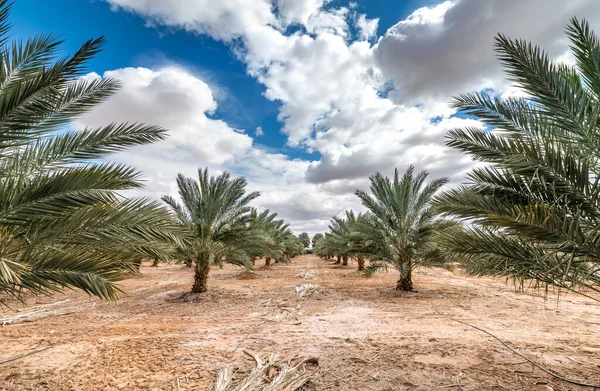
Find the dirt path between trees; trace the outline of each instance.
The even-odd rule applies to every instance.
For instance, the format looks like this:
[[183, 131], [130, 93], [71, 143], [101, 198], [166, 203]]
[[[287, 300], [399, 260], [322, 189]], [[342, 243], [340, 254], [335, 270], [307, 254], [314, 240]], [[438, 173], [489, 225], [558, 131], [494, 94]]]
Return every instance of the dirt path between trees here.
[[[205, 390], [217, 369], [228, 363], [247, 371], [253, 363], [243, 352], [245, 348], [262, 354], [276, 352], [284, 357], [295, 354], [319, 356], [318, 378], [313, 385], [314, 390], [375, 390], [379, 391], [458, 390], [457, 377], [465, 390], [579, 390], [575, 386], [563, 385], [537, 370], [484, 334], [440, 316], [435, 310], [488, 330], [539, 363], [572, 379], [600, 384], [600, 303], [570, 293], [558, 302], [551, 291], [547, 301], [536, 292], [518, 293], [512, 286], [494, 280], [465, 277], [460, 271], [451, 272], [443, 269], [421, 269], [414, 275], [417, 293], [399, 294], [392, 290], [397, 276], [396, 272], [381, 273], [368, 280], [354, 270], [356, 264], [344, 269], [309, 254], [298, 258], [288, 265], [277, 264], [266, 270], [259, 265], [253, 274], [229, 266], [211, 271], [209, 292], [202, 301], [195, 303], [173, 303], [171, 299], [192, 288], [192, 272], [180, 265], [142, 266], [142, 276], [123, 281], [124, 298], [116, 303], [106, 303], [76, 292], [29, 300], [25, 305], [12, 303], [12, 309], [0, 309], [0, 342], [0, 361], [47, 346], [99, 326], [109, 325], [48, 350], [0, 366], [0, 390], [176, 390], [177, 377], [182, 391]], [[16, 315], [31, 314], [11, 321]]]

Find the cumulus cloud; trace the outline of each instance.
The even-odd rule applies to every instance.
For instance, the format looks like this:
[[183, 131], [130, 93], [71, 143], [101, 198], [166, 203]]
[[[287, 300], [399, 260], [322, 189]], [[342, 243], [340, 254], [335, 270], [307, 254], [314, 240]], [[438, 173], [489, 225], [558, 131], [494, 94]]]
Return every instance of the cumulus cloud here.
[[[243, 176], [249, 179], [249, 189], [261, 191], [262, 195], [256, 202], [256, 206], [278, 212], [283, 218], [292, 223], [292, 228], [298, 231], [304, 230], [313, 233], [324, 227], [331, 216], [341, 213], [347, 207], [351, 207], [353, 203], [335, 201], [319, 190], [317, 186], [304, 184], [304, 174], [310, 162], [297, 159], [293, 160], [282, 154], [253, 143], [251, 137], [221, 121], [206, 116], [218, 108], [211, 89], [202, 79], [186, 70], [178, 67], [166, 67], [155, 70], [144, 68], [124, 68], [105, 72], [103, 76], [121, 80], [122, 89], [107, 101], [80, 118], [72, 126], [76, 128], [105, 125], [111, 122], [143, 122], [162, 126], [168, 130], [168, 139], [152, 145], [137, 147], [113, 156], [113, 160], [131, 164], [143, 172], [147, 188], [134, 191], [135, 195], [158, 198], [165, 194], [176, 195], [175, 176], [180, 173], [192, 177], [196, 177], [198, 168], [209, 167], [211, 174], [217, 174], [226, 170], [237, 176]], [[88, 74], [88, 78], [101, 77], [96, 74]], [[262, 128], [255, 129], [256, 135], [261, 134]]]
[[[161, 151], [164, 155], [177, 160], [193, 159], [208, 164], [220, 164], [241, 155], [252, 146], [252, 138], [238, 130], [232, 128], [223, 121], [210, 118], [206, 116], [216, 110], [217, 104], [209, 87], [206, 83], [187, 71], [174, 67], [167, 67], [156, 70], [141, 68], [126, 68], [104, 72], [103, 76], [120, 80], [123, 85], [122, 89], [112, 98], [78, 120], [77, 126], [97, 126], [105, 124], [109, 121], [122, 122], [144, 122], [162, 126], [170, 131], [170, 138], [161, 145]], [[97, 75], [88, 75], [88, 77], [100, 77]]]
[[[319, 153], [321, 157], [317, 162], [294, 159], [253, 144], [249, 136], [206, 116], [217, 107], [213, 97], [205, 99], [198, 119], [218, 130], [216, 138], [208, 138], [198, 148], [216, 146], [221, 149], [213, 157], [208, 150], [195, 150], [187, 145], [179, 155], [184, 169], [192, 158], [212, 162], [217, 169], [226, 169], [247, 177], [252, 187], [263, 192], [258, 205], [277, 211], [300, 229], [314, 232], [324, 229], [329, 218], [348, 208], [360, 208], [354, 190], [368, 188], [368, 176], [378, 170], [389, 176], [396, 166], [401, 170], [414, 163], [418, 170], [427, 169], [434, 176], [449, 176], [452, 184], [460, 183], [474, 163], [470, 159], [446, 147], [444, 137], [451, 128], [478, 125], [475, 121], [457, 117], [447, 103], [452, 94], [490, 87], [503, 94], [519, 94], [505, 80], [493, 52], [493, 38], [497, 32], [534, 41], [548, 49], [553, 57], [567, 60], [563, 28], [571, 15], [585, 16], [593, 22], [600, 20], [600, 8], [594, 6], [596, 0], [504, 0], [452, 0], [419, 9], [393, 26], [375, 42], [378, 20], [358, 12], [355, 5], [342, 6], [327, 0], [271, 0], [244, 1], [174, 0], [167, 2], [148, 0], [106, 0], [117, 10], [133, 11], [145, 18], [149, 25], [183, 29], [198, 34], [205, 34], [231, 45], [233, 53], [246, 64], [248, 74], [264, 86], [266, 98], [279, 103], [279, 118], [289, 146]], [[257, 128], [254, 134], [258, 138], [263, 129]], [[159, 164], [179, 166], [166, 160]]]
[[260, 126], [255, 129], [255, 136], [258, 137], [263, 136], [264, 134], [264, 130], [263, 132], [262, 126], [261, 128]]
[[150, 26], [161, 25], [178, 27], [188, 31], [200, 34], [207, 34], [221, 40], [230, 41], [244, 36], [250, 31], [259, 26], [263, 26], [277, 22], [272, 12], [272, 3], [267, 0], [231, 0], [225, 1], [203, 0], [185, 0], [167, 1], [145, 0], [107, 0], [115, 11], [121, 9], [139, 13], [146, 18]]
[[391, 27], [380, 40], [375, 50], [376, 63], [386, 77], [392, 77], [397, 87], [397, 98], [404, 102], [422, 102], [434, 99], [445, 99], [458, 93], [491, 88], [501, 91], [508, 87], [493, 51], [494, 37], [499, 33], [512, 37], [531, 41], [542, 46], [555, 58], [563, 56], [567, 49], [563, 28], [572, 15], [584, 17], [594, 23], [600, 22], [600, 9], [596, 0], [577, 0], [573, 1], [555, 0], [454, 0], [441, 3], [435, 6], [421, 8], [415, 11], [406, 19]]

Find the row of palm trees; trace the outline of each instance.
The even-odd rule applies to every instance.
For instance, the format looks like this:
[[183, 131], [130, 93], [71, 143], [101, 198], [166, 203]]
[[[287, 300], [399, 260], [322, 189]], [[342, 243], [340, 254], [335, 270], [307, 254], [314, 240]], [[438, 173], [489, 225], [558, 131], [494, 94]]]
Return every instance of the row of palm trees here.
[[401, 272], [398, 289], [412, 290], [411, 272], [415, 264], [427, 264], [455, 260], [463, 263], [472, 274], [498, 276], [556, 286], [585, 294], [590, 291], [599, 292], [600, 274], [600, 40], [587, 23], [573, 18], [566, 29], [575, 62], [575, 66], [552, 62], [543, 50], [524, 41], [510, 39], [500, 34], [496, 39], [495, 49], [510, 78], [525, 96], [504, 98], [484, 92], [460, 95], [454, 99], [453, 106], [480, 121], [485, 128], [454, 129], [448, 133], [448, 145], [470, 156], [482, 164], [468, 174], [466, 185], [435, 195], [446, 180], [442, 179], [423, 184], [425, 172], [414, 176], [412, 168], [399, 180], [397, 171], [392, 180], [376, 175], [370, 178], [372, 195], [356, 192], [369, 213], [361, 216], [362, 224], [349, 212], [345, 218], [333, 218], [329, 231], [317, 245], [317, 252], [325, 256], [355, 257], [358, 261], [366, 257], [372, 261], [367, 271], [391, 265]]
[[40, 35], [23, 42], [9, 39], [10, 26], [8, 22], [10, 3], [6, 0], [0, 1], [0, 303], [8, 297], [19, 298], [28, 293], [47, 293], [67, 288], [77, 288], [104, 299], [115, 300], [120, 292], [116, 283], [128, 272], [135, 270], [141, 259], [169, 260], [174, 257], [193, 262], [195, 269], [194, 292], [204, 292], [210, 267], [225, 262], [251, 267], [250, 257], [266, 256], [282, 262], [302, 252], [304, 247], [283, 222], [268, 211], [259, 213], [248, 205], [259, 193], [246, 193], [244, 179], [232, 179], [228, 173], [210, 178], [207, 170], [200, 170], [198, 181], [181, 176], [177, 178], [181, 202], [169, 197], [162, 198], [172, 210], [157, 201], [123, 197], [121, 191], [142, 188], [141, 173], [129, 166], [107, 162], [109, 155], [133, 147], [163, 140], [167, 135], [165, 130], [155, 126], [135, 123], [113, 124], [102, 127], [71, 131], [73, 121], [110, 97], [120, 88], [120, 82], [109, 78], [99, 79], [85, 78], [87, 62], [101, 50], [104, 38], [89, 40], [71, 57], [59, 57], [63, 42], [53, 35]]
[[[284, 262], [303, 252], [311, 244], [308, 235], [299, 240], [273, 212], [255, 210], [250, 204], [260, 194], [246, 191], [247, 180], [224, 174], [211, 177], [206, 169], [200, 171], [197, 179], [178, 176], [179, 200], [165, 195], [163, 202], [123, 197], [123, 191], [142, 187], [140, 173], [130, 166], [106, 162], [109, 155], [131, 147], [161, 141], [167, 131], [151, 125], [123, 123], [74, 131], [69, 128], [73, 121], [116, 93], [120, 83], [110, 78], [85, 79], [85, 64], [100, 51], [105, 39], [88, 40], [73, 56], [59, 57], [62, 42], [52, 35], [39, 35], [24, 42], [9, 40], [9, 1], [0, 0], [0, 297], [19, 297], [27, 293], [46, 293], [74, 287], [105, 299], [117, 299], [120, 290], [115, 283], [142, 258], [165, 260], [177, 258], [194, 266], [194, 292], [205, 292], [210, 267], [226, 262], [250, 267], [256, 258]], [[427, 172], [416, 173], [413, 167], [388, 179], [380, 174], [372, 175], [370, 193], [356, 191], [367, 212], [332, 219], [329, 233], [312, 239], [316, 252], [344, 263], [353, 257], [367, 274], [393, 265], [400, 273], [397, 289], [411, 290], [414, 266], [459, 260], [474, 274], [502, 276], [551, 284], [568, 289], [597, 291], [600, 265], [600, 41], [587, 24], [574, 18], [566, 29], [577, 66], [551, 62], [542, 50], [525, 42], [498, 36], [495, 47], [510, 76], [528, 97], [499, 98], [485, 93], [460, 95], [454, 101], [455, 107], [480, 120], [485, 127], [451, 130], [447, 144], [483, 163], [469, 174], [466, 185], [439, 194], [447, 179], [427, 180]]]
[[170, 196], [164, 196], [163, 200], [171, 209], [178, 221], [181, 232], [175, 252], [177, 258], [188, 260], [194, 268], [194, 284], [191, 292], [198, 293], [207, 292], [207, 280], [211, 266], [227, 263], [251, 268], [254, 260], [263, 256], [266, 260], [267, 267], [272, 259], [278, 262], [286, 262], [304, 251], [304, 245], [292, 232], [284, 221], [277, 218], [277, 214], [266, 210], [260, 213], [249, 204], [259, 196], [258, 192], [246, 193], [247, 181], [243, 178], [232, 178], [228, 171], [216, 176], [209, 176], [208, 169], [200, 169], [198, 175], [198, 180], [180, 175], [176, 179], [181, 202]]

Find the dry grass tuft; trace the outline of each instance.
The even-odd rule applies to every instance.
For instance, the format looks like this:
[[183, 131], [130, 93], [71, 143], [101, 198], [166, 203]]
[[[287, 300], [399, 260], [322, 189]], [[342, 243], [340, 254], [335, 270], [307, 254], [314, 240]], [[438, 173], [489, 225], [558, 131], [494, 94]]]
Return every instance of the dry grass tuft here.
[[216, 378], [214, 383], [210, 385], [207, 391], [308, 391], [310, 386], [311, 381], [316, 380], [317, 374], [313, 371], [307, 370], [307, 364], [318, 365], [318, 358], [311, 357], [301, 358], [293, 357], [285, 361], [280, 361], [277, 354], [271, 354], [262, 360], [257, 354], [247, 351], [243, 351], [255, 360], [256, 364], [255, 368], [246, 376], [239, 379], [235, 379], [236, 374], [230, 365], [218, 371]]

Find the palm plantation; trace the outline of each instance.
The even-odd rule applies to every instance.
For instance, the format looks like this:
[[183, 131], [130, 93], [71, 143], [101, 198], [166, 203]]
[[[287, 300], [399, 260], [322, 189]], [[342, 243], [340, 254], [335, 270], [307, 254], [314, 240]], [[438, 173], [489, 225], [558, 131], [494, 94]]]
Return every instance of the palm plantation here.
[[[104, 38], [90, 39], [71, 55], [63, 58], [63, 42], [53, 35], [40, 35], [25, 41], [11, 39], [7, 19], [11, 6], [7, 0], [0, 0], [0, 341], [0, 389], [84, 389], [92, 380], [94, 389], [206, 389], [209, 377], [224, 363], [209, 390], [249, 390], [296, 391], [329, 387], [368, 390], [407, 386], [412, 389], [519, 389], [598, 388], [596, 323], [587, 321], [600, 313], [593, 300], [600, 301], [600, 41], [586, 21], [573, 18], [566, 29], [575, 66], [553, 61], [543, 50], [527, 42], [497, 35], [495, 49], [510, 79], [521, 89], [517, 96], [498, 96], [488, 90], [458, 95], [451, 104], [460, 114], [478, 120], [482, 127], [454, 129], [448, 133], [447, 144], [478, 162], [462, 186], [444, 190], [449, 178], [434, 179], [413, 166], [387, 177], [378, 172], [369, 177], [369, 191], [354, 192], [364, 207], [361, 212], [323, 205], [336, 211], [324, 233], [295, 235], [280, 213], [255, 207], [260, 193], [248, 191], [248, 180], [225, 172], [211, 176], [208, 168], [200, 168], [195, 177], [176, 176], [177, 194], [156, 200], [128, 197], [143, 188], [143, 174], [127, 164], [112, 163], [113, 154], [166, 140], [168, 130], [141, 123], [110, 123], [96, 128], [72, 129], [80, 118], [111, 98], [121, 88], [119, 81], [89, 75], [86, 66], [102, 49]], [[288, 47], [299, 56], [314, 42], [326, 45], [339, 25], [349, 14], [363, 38], [351, 44], [352, 30], [337, 43], [368, 56], [393, 39], [410, 39], [402, 33], [417, 25], [425, 32], [432, 16], [422, 8], [375, 41], [364, 29], [377, 29], [378, 19], [369, 21], [351, 4], [321, 20], [305, 16], [320, 28], [302, 27], [296, 15], [285, 20], [286, 6], [267, 4], [264, 12], [274, 12], [268, 24], [256, 30], [257, 37], [287, 39], [290, 32], [298, 43]], [[579, 292], [589, 298], [568, 301], [569, 311], [554, 311], [507, 290], [505, 282], [469, 278], [462, 272], [431, 268], [420, 276], [428, 286], [426, 294], [386, 294], [388, 285], [402, 292], [414, 291], [413, 272], [418, 267], [443, 266], [456, 259], [471, 275], [501, 277], [548, 287]], [[304, 166], [309, 192], [329, 188], [336, 195], [346, 167], [310, 183], [310, 169], [328, 169], [325, 152], [322, 161], [264, 159], [262, 168], [283, 161]], [[313, 142], [336, 143], [334, 126], [347, 124], [343, 107], [332, 108], [308, 130], [310, 139], [301, 141], [312, 154]], [[254, 65], [247, 72], [265, 81], [286, 72], [296, 79], [301, 73], [282, 64]], [[252, 58], [242, 31], [229, 35], [224, 28], [221, 42]], [[218, 115], [208, 83], [198, 83], [211, 106], [194, 124], [200, 127]], [[398, 114], [423, 115], [417, 103], [407, 111], [378, 90], [388, 107], [390, 121]], [[371, 93], [387, 86], [372, 61], [367, 73], [351, 75], [374, 79]], [[168, 77], [162, 92], [185, 106], [188, 97], [179, 99], [181, 86]], [[232, 152], [227, 164], [255, 179], [253, 168]], [[356, 103], [358, 113], [379, 109], [368, 105], [379, 100], [367, 95]], [[233, 362], [245, 354], [254, 358], [257, 368], [247, 371]], [[264, 96], [286, 104], [278, 94], [286, 90], [273, 81]], [[510, 331], [499, 337], [490, 332], [473, 324], [499, 325]], [[210, 275], [219, 285], [219, 300], [206, 294]], [[35, 295], [59, 293], [71, 289], [83, 291], [41, 301]], [[231, 265], [251, 270], [261, 258], [265, 264], [254, 272], [233, 273]], [[331, 153], [334, 169], [350, 155]], [[282, 362], [275, 352], [261, 359], [267, 349], [292, 354]], [[323, 226], [322, 217], [307, 212], [306, 221]], [[123, 292], [129, 293], [122, 303], [98, 303], [96, 299], [117, 300]], [[557, 339], [570, 356], [551, 352]], [[446, 6], [451, 21], [455, 2], [445, 2], [433, 14]], [[270, 194], [267, 203], [280, 205], [293, 197], [278, 199]], [[284, 172], [278, 183], [302, 181]], [[254, 138], [235, 128], [234, 133], [252, 144]], [[192, 289], [173, 301], [169, 292], [188, 290]], [[349, 143], [341, 145], [350, 153], [362, 152]], [[505, 352], [489, 347], [497, 341], [509, 350]], [[364, 278], [391, 268], [394, 274]], [[551, 379], [542, 382], [530, 365]], [[481, 331], [482, 342], [465, 333]], [[268, 155], [266, 142], [255, 159]], [[202, 305], [180, 305], [188, 297]], [[514, 353], [526, 361], [511, 362]], [[63, 344], [63, 352], [47, 351]], [[224, 120], [219, 130], [231, 131]], [[303, 199], [293, 213], [306, 207]], [[161, 15], [148, 24], [161, 24]], [[526, 363], [528, 372], [515, 369]], [[356, 260], [356, 271], [346, 267]], [[301, 112], [292, 104], [289, 113]], [[365, 114], [366, 126], [374, 122]]]
[[480, 120], [489, 131], [473, 128], [452, 130], [447, 144], [487, 164], [470, 172], [467, 184], [438, 198], [436, 203], [439, 210], [474, 223], [470, 228], [446, 233], [444, 240], [450, 250], [464, 259], [473, 274], [513, 277], [522, 281], [530, 279], [571, 289], [581, 286], [598, 291], [600, 258], [600, 183], [599, 122], [600, 114], [600, 41], [586, 22], [573, 19], [566, 30], [577, 65], [573, 67], [560, 63], [553, 63], [541, 49], [523, 41], [510, 39], [501, 35], [496, 38], [496, 51], [508, 75], [527, 94], [527, 98], [502, 98], [483, 93], [464, 94], [455, 98], [453, 106]]
[[87, 41], [73, 56], [58, 58], [63, 43], [54, 35], [40, 35], [24, 41], [10, 41], [7, 19], [10, 8], [6, 0], [0, 3], [0, 41], [3, 45], [0, 74], [0, 301], [7, 296], [20, 296], [25, 293], [46, 293], [67, 287], [81, 289], [90, 294], [106, 299], [117, 299], [119, 290], [115, 283], [143, 257], [165, 258], [175, 240], [175, 226], [164, 209], [158, 203], [140, 199], [124, 199], [118, 192], [141, 187], [141, 174], [131, 167], [102, 160], [110, 154], [135, 146], [160, 141], [165, 137], [165, 130], [145, 124], [111, 124], [104, 127], [67, 131], [71, 122], [107, 99], [119, 89], [119, 83], [111, 79], [83, 79], [86, 63], [98, 53], [104, 43], [103, 37]]

